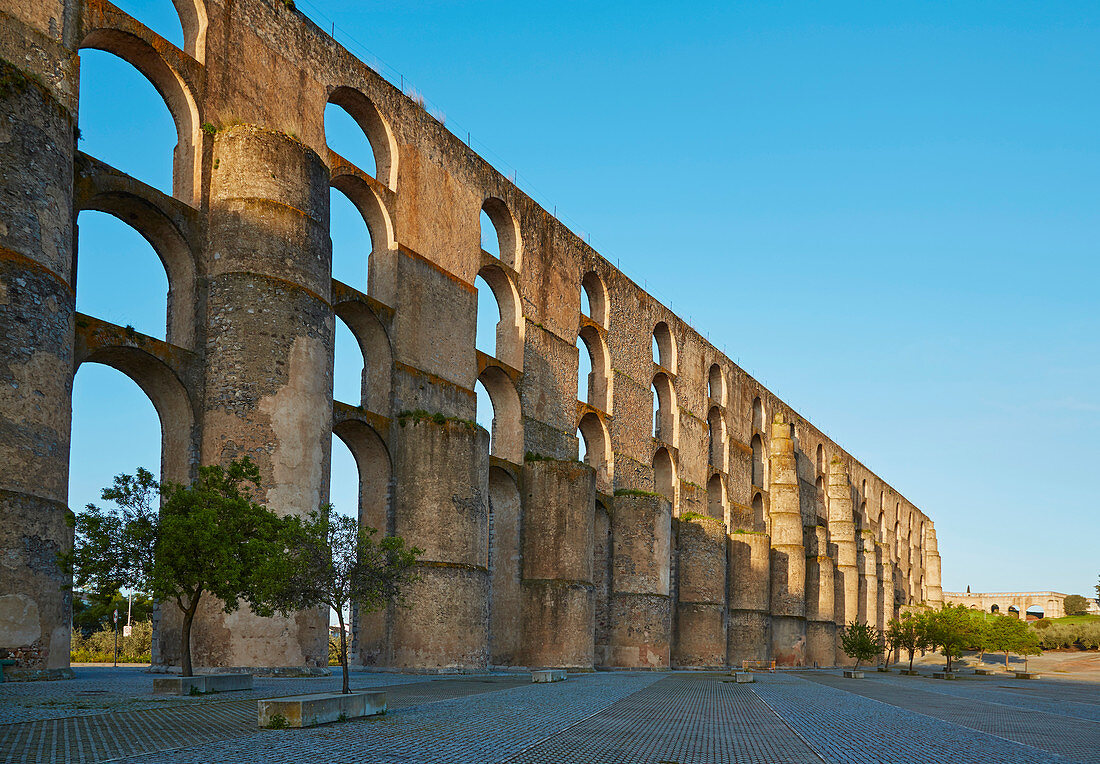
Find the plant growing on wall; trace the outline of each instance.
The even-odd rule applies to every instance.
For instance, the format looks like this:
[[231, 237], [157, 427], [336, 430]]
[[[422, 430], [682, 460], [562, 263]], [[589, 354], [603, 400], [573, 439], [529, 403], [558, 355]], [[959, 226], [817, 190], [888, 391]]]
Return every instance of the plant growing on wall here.
[[874, 626], [853, 621], [843, 631], [841, 637], [841, 646], [846, 655], [855, 659], [857, 669], [862, 661], [869, 661], [881, 652], [878, 630]]
[[158, 484], [149, 471], [139, 468], [133, 476], [121, 473], [101, 496], [116, 506], [105, 511], [91, 504], [75, 517], [75, 544], [72, 552], [62, 558], [62, 563], [73, 572], [75, 584], [101, 591], [123, 586], [150, 593], [157, 601], [177, 604], [183, 616], [180, 645], [182, 676], [192, 676], [190, 638], [194, 617], [205, 594], [219, 599], [226, 613], [236, 610], [243, 598], [255, 609], [262, 608], [256, 572], [277, 554], [281, 526], [287, 522], [251, 499], [247, 484], [259, 488], [260, 477], [258, 467], [247, 457], [222, 466], [201, 467], [194, 483], [187, 486], [171, 483]]
[[423, 549], [411, 547], [400, 536], [388, 536], [376, 541], [373, 537], [377, 530], [369, 527], [360, 528], [356, 519], [337, 514], [326, 506], [306, 517], [288, 518], [281, 529], [280, 552], [270, 557], [262, 572], [265, 588], [258, 598], [263, 602], [256, 611], [262, 615], [269, 615], [276, 610], [285, 614], [291, 611], [326, 605], [337, 613], [339, 628], [339, 657], [343, 676], [342, 693], [350, 694], [348, 661], [344, 609], [354, 600], [360, 613], [376, 612], [391, 602], [403, 604], [402, 589], [416, 579], [415, 564]]

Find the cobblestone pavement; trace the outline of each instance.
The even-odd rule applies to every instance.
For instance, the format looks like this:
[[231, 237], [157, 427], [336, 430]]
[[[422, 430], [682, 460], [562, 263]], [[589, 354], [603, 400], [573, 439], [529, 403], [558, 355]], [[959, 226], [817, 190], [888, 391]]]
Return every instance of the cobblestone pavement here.
[[257, 679], [254, 691], [199, 697], [152, 698], [150, 676], [139, 669], [82, 669], [74, 681], [0, 685], [0, 720], [21, 719], [18, 723], [0, 724], [0, 763], [125, 761], [131, 764], [273, 762], [515, 764], [718, 764], [729, 762], [792, 764], [897, 762], [926, 764], [1100, 762], [1100, 687], [1052, 681], [1030, 682], [1017, 687], [1012, 679], [973, 677], [953, 683], [869, 672], [865, 680], [846, 680], [830, 671], [758, 674], [755, 685], [738, 685], [722, 674], [622, 672], [571, 675], [566, 682], [534, 685], [525, 673], [438, 677], [356, 672], [351, 682], [354, 688], [385, 687], [390, 710], [386, 715], [305, 730], [256, 730], [256, 698], [339, 688], [339, 679]]
[[[969, 677], [950, 682], [925, 678], [881, 676], [876, 672], [863, 680], [847, 680], [834, 673], [803, 674], [804, 678], [821, 685], [890, 705], [902, 712], [911, 712], [983, 733], [988, 736], [1033, 747], [1037, 756], [1040, 750], [1060, 756], [1072, 761], [1100, 764], [1100, 720], [1087, 720], [1052, 709], [1048, 712], [1029, 708], [1028, 697], [1014, 695], [1013, 690], [990, 687], [989, 677]], [[912, 680], [915, 684], [905, 685], [904, 679]], [[952, 684], [950, 691], [943, 686]]]

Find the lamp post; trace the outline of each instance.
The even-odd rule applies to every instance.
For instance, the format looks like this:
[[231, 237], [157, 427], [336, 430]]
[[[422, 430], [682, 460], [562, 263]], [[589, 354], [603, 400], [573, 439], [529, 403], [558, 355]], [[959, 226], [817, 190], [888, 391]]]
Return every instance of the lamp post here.
[[113, 612], [112, 618], [114, 627], [114, 666], [117, 667], [118, 647], [118, 611], [116, 607]]

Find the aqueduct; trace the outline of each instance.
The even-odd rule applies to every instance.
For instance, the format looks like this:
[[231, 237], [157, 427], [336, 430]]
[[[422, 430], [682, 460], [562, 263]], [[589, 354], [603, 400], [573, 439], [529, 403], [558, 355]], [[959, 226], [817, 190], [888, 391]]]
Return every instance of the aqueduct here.
[[[64, 674], [69, 665], [70, 601], [55, 555], [71, 543], [67, 490], [73, 378], [81, 363], [107, 363], [135, 380], [157, 408], [162, 427], [162, 475], [186, 481], [199, 466], [248, 454], [262, 466], [266, 505], [281, 513], [308, 513], [329, 496], [331, 436], [350, 448], [359, 470], [360, 519], [426, 549], [409, 608], [356, 619], [354, 652], [359, 663], [413, 669], [464, 669], [498, 665], [592, 667], [720, 666], [769, 657], [790, 665], [838, 663], [837, 626], [857, 619], [881, 625], [904, 604], [942, 602], [935, 526], [927, 516], [757, 382], [497, 172], [420, 106], [340, 46], [284, 0], [175, 0], [185, 35], [180, 49], [105, 0], [0, 0], [0, 500], [0, 655], [13, 657], [24, 677]], [[131, 64], [155, 86], [177, 126], [172, 195], [163, 193], [77, 150], [80, 50], [106, 50]], [[164, 341], [75, 311], [76, 214], [82, 210], [105, 211], [137, 229], [159, 254], [170, 284]], [[317, 611], [270, 619], [202, 611], [194, 636], [195, 665], [312, 669], [327, 665], [326, 617]], [[366, 292], [332, 279], [329, 188], [351, 199], [371, 233]], [[354, 332], [364, 359], [360, 400], [333, 401], [334, 335], [337, 319]], [[346, 111], [370, 141], [375, 167], [360, 168], [327, 146], [324, 113], [330, 103]], [[475, 351], [478, 276], [488, 284], [500, 310], [494, 353]], [[157, 626], [153, 660], [169, 666], [178, 660], [172, 610], [165, 607]], [[491, 434], [474, 426], [477, 382], [485, 386], [495, 408]], [[581, 353], [590, 355], [586, 399], [577, 400]], [[494, 254], [480, 248], [482, 211], [493, 227]]]
[[1064, 603], [1067, 594], [1055, 592], [1019, 592], [973, 593], [969, 592], [943, 592], [944, 601], [950, 604], [959, 604], [988, 613], [998, 613], [1002, 615], [1011, 615], [1026, 620], [1029, 616], [1034, 617], [1060, 618], [1066, 615]]

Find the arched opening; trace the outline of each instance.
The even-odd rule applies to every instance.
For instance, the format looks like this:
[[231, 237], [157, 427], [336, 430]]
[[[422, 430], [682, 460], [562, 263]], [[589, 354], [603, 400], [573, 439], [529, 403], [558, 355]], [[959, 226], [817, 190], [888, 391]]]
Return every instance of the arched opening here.
[[753, 400], [751, 413], [752, 429], [755, 432], [763, 432], [764, 428], [764, 411], [761, 399], [757, 397]]
[[896, 520], [894, 527], [894, 535], [893, 552], [895, 560], [900, 561], [899, 547], [901, 532], [900, 522]]
[[[329, 484], [329, 502], [332, 512], [343, 516], [359, 518], [360, 484], [357, 465], [353, 454], [348, 446], [334, 433], [331, 438]], [[350, 604], [343, 612], [345, 626], [349, 631], [347, 635], [350, 657], [355, 654], [357, 630], [353, 616], [354, 609]], [[328, 619], [329, 629], [337, 629], [339, 622], [333, 609], [329, 607]], [[373, 526], [380, 531], [374, 536], [375, 540], [385, 532], [385, 524], [380, 528]]]
[[[346, 419], [335, 426], [332, 432], [346, 447], [354, 462], [355, 472], [351, 472], [344, 450], [333, 446], [330, 496], [338, 511], [358, 517], [360, 528], [376, 528], [375, 540], [393, 532], [390, 506], [392, 466], [387, 447], [377, 432], [363, 422]], [[351, 621], [353, 634], [352, 650], [364, 665], [377, 665], [385, 661], [386, 646], [385, 631], [386, 615], [384, 611], [360, 615], [356, 606], [352, 603]], [[357, 497], [352, 487], [357, 488]]]
[[344, 321], [337, 317], [335, 335], [333, 387], [333, 400], [356, 406], [362, 405], [363, 374], [365, 367], [365, 355], [354, 334]]
[[866, 501], [861, 501], [855, 519], [857, 532], [866, 529], [870, 529], [870, 526], [867, 514], [867, 508]]
[[676, 469], [674, 462], [668, 449], [662, 447], [657, 450], [653, 459], [654, 483], [654, 490], [668, 500], [673, 506], [674, 514], [676, 514], [676, 500], [675, 502], [677, 480]]
[[[360, 404], [369, 411], [388, 416], [391, 408], [390, 402], [393, 364], [392, 349], [385, 329], [375, 314], [363, 303], [356, 301], [337, 303], [334, 307], [338, 319], [336, 351], [339, 359], [335, 372], [339, 379], [341, 395], [349, 395], [350, 399], [336, 398], [345, 402]], [[357, 345], [353, 347], [340, 327], [341, 322], [346, 325]], [[361, 369], [360, 375], [355, 377], [355, 369]]]
[[332, 243], [332, 277], [337, 280], [365, 294], [368, 293], [369, 258], [373, 249], [373, 234], [359, 210], [349, 197], [335, 186], [330, 188], [330, 235]]
[[491, 196], [483, 204], [481, 211], [481, 248], [514, 269], [520, 270], [520, 238], [518, 226], [503, 200]]
[[612, 455], [610, 445], [610, 438], [603, 423], [598, 416], [592, 413], [587, 413], [581, 420], [578, 427], [579, 438], [580, 460], [594, 469], [596, 473], [596, 487], [599, 492], [608, 493], [612, 492]]
[[766, 478], [765, 472], [766, 456], [762, 439], [758, 433], [752, 437], [750, 444], [752, 457], [752, 486], [764, 487]]
[[[520, 465], [523, 460], [523, 435], [520, 399], [512, 381], [505, 372], [498, 367], [491, 366], [486, 368], [478, 378], [477, 383], [484, 388], [491, 406], [492, 418], [486, 428], [490, 433], [490, 454]], [[478, 423], [482, 424], [487, 413], [480, 404]], [[477, 402], [481, 403], [483, 397]]]
[[[183, 80], [152, 45], [133, 35], [113, 29], [93, 29], [81, 43], [80, 102], [80, 134], [89, 141], [81, 147], [85, 152], [189, 204], [195, 205], [200, 165], [196, 149], [201, 146], [200, 117], [193, 97]], [[103, 58], [92, 50], [103, 51], [128, 63], [148, 81], [145, 85], [109, 57]], [[151, 84], [170, 114], [169, 123], [164, 122], [161, 108], [153, 104], [147, 87]], [[145, 152], [134, 147], [150, 145], [150, 134], [164, 135], [166, 144]], [[167, 123], [175, 129], [176, 142], [173, 152], [166, 149], [171, 145]], [[141, 114], [143, 118], [136, 121], [118, 119], [118, 114]], [[164, 162], [172, 156], [170, 170]]]
[[815, 464], [815, 470], [818, 475], [823, 475], [825, 462], [824, 455], [824, 449], [822, 444], [818, 444], [816, 449]]
[[1025, 613], [1025, 617], [1027, 621], [1039, 620], [1043, 618], [1046, 610], [1041, 606], [1037, 604], [1031, 604], [1026, 607]]
[[[173, 193], [173, 152], [179, 138], [175, 122], [164, 100], [147, 77], [130, 63], [112, 52], [85, 49], [80, 53], [79, 134], [78, 149], [169, 195]], [[130, 115], [125, 119], [119, 119], [120, 114]]]
[[721, 475], [715, 474], [708, 480], [707, 488], [708, 516], [725, 522], [727, 502], [725, 488]]
[[[151, 245], [139, 232], [112, 215], [95, 211], [83, 211], [78, 214], [78, 247], [76, 286], [76, 307], [77, 311], [159, 339], [168, 339], [169, 307], [169, 281], [164, 265]], [[125, 279], [126, 288], [119, 289], [120, 277]]]
[[1009, 606], [1007, 612], [1008, 615], [1018, 618], [1019, 616], [1019, 609], [1014, 606]]
[[994, 614], [998, 614], [1000, 612], [1000, 608], [998, 604], [993, 604], [990, 609], [990, 613]]
[[523, 369], [522, 316], [518, 291], [506, 273], [498, 266], [485, 266], [474, 281], [478, 292], [477, 333], [475, 346], [482, 352], [500, 360], [516, 369]]
[[708, 373], [708, 395], [718, 406], [726, 406], [726, 386], [724, 377], [718, 364], [712, 364]]
[[708, 426], [709, 450], [709, 463], [720, 471], [726, 471], [726, 452], [727, 454], [725, 424], [718, 406], [713, 406], [709, 411], [707, 420]]
[[660, 366], [672, 374], [676, 374], [676, 346], [670, 328], [666, 322], [662, 321], [654, 327], [653, 336], [655, 351], [654, 361]]
[[751, 504], [753, 515], [754, 530], [758, 532], [765, 532], [767, 527], [767, 519], [764, 508], [763, 497], [761, 493], [757, 492], [753, 496]]
[[590, 271], [582, 277], [581, 304], [581, 314], [607, 329], [609, 317], [609, 305], [606, 288], [602, 280], [595, 271]]
[[671, 445], [676, 445], [676, 403], [675, 392], [670, 379], [666, 374], [660, 372], [653, 377], [652, 386], [655, 400], [654, 435], [656, 439]]
[[490, 627], [490, 645], [491, 663], [497, 665], [512, 665], [518, 663], [522, 642], [521, 538], [520, 533], [521, 505], [520, 494], [512, 475], [497, 467], [490, 467], [488, 478], [489, 500], [489, 565], [491, 573]]
[[590, 326], [585, 326], [580, 329], [577, 342], [579, 359], [578, 382], [578, 399], [606, 413], [611, 413], [610, 388], [611, 371], [610, 364], [610, 355], [602, 337], [596, 329]]
[[397, 166], [397, 147], [392, 132], [370, 100], [358, 90], [344, 86], [333, 89], [324, 113], [326, 142], [330, 149], [354, 165], [365, 174], [374, 178], [392, 190], [396, 190]]
[[827, 502], [827, 494], [825, 489], [825, 485], [823, 477], [819, 475], [815, 481], [815, 492], [817, 511], [818, 515], [824, 517], [828, 517]]
[[128, 14], [154, 32], [180, 49], [185, 50], [185, 38], [180, 14], [170, 0], [160, 0], [153, 2], [146, 0], [119, 0], [115, 4], [119, 9]]

